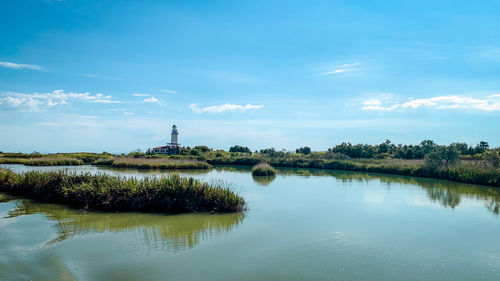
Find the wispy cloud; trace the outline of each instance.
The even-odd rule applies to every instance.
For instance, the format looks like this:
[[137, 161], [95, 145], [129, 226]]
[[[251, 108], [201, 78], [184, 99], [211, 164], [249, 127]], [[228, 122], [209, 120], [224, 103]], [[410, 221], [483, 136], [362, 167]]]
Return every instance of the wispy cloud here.
[[151, 98], [147, 98], [143, 100], [143, 102], [148, 103], [158, 103], [159, 101], [158, 99], [154, 97], [149, 97]]
[[212, 106], [199, 108], [197, 104], [192, 104], [190, 105], [190, 109], [197, 113], [203, 113], [207, 112], [212, 113], [219, 113], [227, 111], [243, 111], [262, 108], [265, 105], [253, 105], [249, 104], [245, 105], [241, 105], [231, 104], [227, 103], [222, 105], [216, 106]]
[[56, 90], [46, 93], [35, 93], [31, 94], [8, 92], [0, 94], [5, 97], [0, 97], [0, 109], [7, 110], [35, 111], [39, 111], [44, 108], [48, 108], [60, 105], [68, 104], [70, 100], [77, 100], [96, 103], [120, 103], [120, 101], [114, 100], [111, 99], [111, 95], [104, 95], [100, 93], [93, 95], [88, 92], [80, 93], [70, 92], [65, 94], [64, 90]]
[[170, 94], [176, 94], [179, 92], [175, 90], [161, 89], [158, 91]]
[[336, 66], [335, 69], [325, 72], [321, 73], [321, 75], [328, 75], [337, 74], [354, 71], [357, 69], [355, 67], [359, 65], [361, 63], [357, 62], [354, 62], [356, 63], [348, 64], [344, 64]]
[[149, 94], [135, 93], [131, 95], [134, 95], [132, 96], [141, 97], [146, 97], [151, 96]]
[[361, 110], [390, 111], [400, 109], [407, 109], [430, 108], [441, 110], [448, 109], [464, 109], [486, 111], [500, 111], [500, 94], [493, 94], [495, 95], [490, 95], [484, 98], [479, 98], [457, 95], [453, 95], [439, 96], [427, 98], [415, 99], [411, 98], [402, 103], [397, 102], [385, 101], [375, 98], [367, 99], [362, 102]]
[[10, 62], [0, 62], [0, 66], [7, 68], [16, 69], [26, 69], [37, 70], [42, 71], [43, 69], [42, 67], [38, 65], [26, 64], [22, 64]]
[[362, 110], [372, 110], [389, 111], [393, 110], [399, 107], [399, 104], [395, 104], [388, 106], [383, 106], [383, 104], [381, 100], [379, 99], [367, 99], [362, 102]]
[[93, 78], [103, 79], [114, 80], [122, 80], [124, 79], [116, 77], [110, 76], [97, 74], [91, 73], [84, 73], [83, 75], [84, 77]]
[[116, 103], [121, 103], [121, 101], [114, 100], [102, 99], [95, 99], [97, 100], [93, 100], [90, 102], [99, 103], [103, 103], [107, 104]]

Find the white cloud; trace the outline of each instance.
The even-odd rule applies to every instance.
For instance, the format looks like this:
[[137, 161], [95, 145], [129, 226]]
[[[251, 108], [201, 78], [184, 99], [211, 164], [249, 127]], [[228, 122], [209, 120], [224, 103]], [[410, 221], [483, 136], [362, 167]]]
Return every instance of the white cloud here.
[[[39, 106], [42, 102], [36, 99], [31, 98], [19, 97], [13, 97], [9, 96], [4, 98], [0, 98], [0, 103], [1, 107], [0, 108], [11, 109], [20, 108], [18, 107], [23, 107], [25, 111], [40, 111]], [[48, 105], [48, 106], [52, 106], [56, 104], [49, 100]]]
[[114, 100], [110, 100], [96, 99], [98, 100], [93, 100], [90, 102], [99, 103], [111, 104], [114, 103], [122, 103], [119, 101]]
[[336, 69], [329, 71], [321, 73], [321, 75], [328, 75], [337, 74], [354, 71], [356, 70], [354, 67], [360, 64], [357, 62], [350, 64], [344, 64], [337, 66], [336, 65]]
[[135, 114], [132, 112], [123, 112], [124, 115], [128, 115], [129, 116]]
[[336, 74], [346, 72], [353, 71], [353, 69], [335, 69], [335, 70], [327, 72], [321, 73], [324, 75]]
[[407, 101], [403, 103], [393, 102], [388, 101], [384, 102], [378, 99], [367, 99], [362, 102], [361, 110], [391, 111], [399, 108], [404, 109], [431, 108], [440, 110], [447, 109], [466, 109], [486, 111], [495, 111], [500, 110], [500, 95], [495, 94], [485, 97], [487, 98], [474, 98], [465, 96], [455, 95], [440, 96], [428, 98], [416, 99], [411, 98]]
[[98, 103], [119, 103], [121, 101], [111, 100], [111, 95], [104, 95], [100, 93], [93, 95], [88, 92], [82, 93], [73, 93], [75, 92], [66, 93], [62, 90], [56, 90], [46, 93], [35, 93], [31, 94], [7, 92], [1, 94], [6, 96], [4, 97], [0, 97], [0, 109], [7, 110], [35, 111], [39, 111], [43, 108], [48, 108], [60, 105], [65, 105], [71, 100], [77, 100]]
[[143, 102], [148, 103], [157, 103], [160, 101], [154, 97], [149, 97], [151, 98], [144, 99]]
[[150, 95], [148, 94], [135, 93], [131, 95], [134, 95], [132, 96], [141, 97], [147, 97]]
[[372, 110], [389, 111], [393, 110], [399, 107], [399, 104], [395, 104], [388, 106], [382, 106], [382, 101], [378, 99], [367, 99], [362, 102], [363, 106], [362, 105], [362, 110]]
[[0, 62], [0, 66], [7, 68], [16, 69], [25, 69], [38, 70], [40, 71], [44, 69], [42, 67], [38, 65], [26, 64], [21, 64], [10, 62]]
[[172, 94], [177, 94], [178, 92], [179, 91], [164, 89], [160, 89], [161, 92]]
[[263, 107], [263, 105], [253, 105], [249, 104], [245, 105], [241, 105], [231, 104], [227, 103], [222, 105], [216, 106], [211, 106], [207, 107], [199, 108], [197, 104], [192, 104], [190, 105], [190, 109], [197, 113], [203, 113], [207, 112], [212, 113], [220, 113], [226, 111], [244, 111], [254, 109], [259, 109]]

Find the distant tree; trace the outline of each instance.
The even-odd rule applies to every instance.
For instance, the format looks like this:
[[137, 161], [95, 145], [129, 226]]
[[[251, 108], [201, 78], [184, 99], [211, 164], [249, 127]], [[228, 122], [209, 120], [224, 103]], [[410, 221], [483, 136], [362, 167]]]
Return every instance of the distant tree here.
[[236, 145], [234, 146], [233, 146], [229, 148], [229, 152], [234, 152], [249, 153], [251, 154], [252, 153], [250, 149], [247, 147]]
[[443, 167], [447, 167], [455, 164], [459, 162], [459, 152], [455, 148], [451, 147], [440, 146], [436, 146], [433, 150], [426, 154], [425, 159], [425, 163], [428, 168], [437, 169]]
[[207, 146], [203, 145], [198, 145], [200, 146], [195, 146], [194, 149], [197, 149], [202, 152], [208, 152], [212, 150], [212, 149]]
[[305, 147], [301, 147], [297, 149], [296, 148], [296, 153], [301, 153], [305, 155], [311, 154], [311, 148], [306, 146]]
[[420, 145], [422, 152], [423, 156], [427, 155], [430, 152], [434, 150], [437, 146], [437, 145], [434, 141], [430, 140], [425, 140], [421, 142]]
[[277, 150], [276, 152], [275, 148], [267, 148], [259, 150], [260, 155], [261, 154], [265, 154], [271, 157], [275, 157], [277, 154]]
[[199, 156], [201, 153], [202, 152], [198, 149], [194, 148], [190, 150], [190, 155], [197, 156]]
[[487, 150], [489, 149], [489, 143], [485, 141], [480, 141], [480, 142], [474, 149], [475, 154], [478, 154], [483, 153]]
[[450, 144], [449, 147], [453, 147], [455, 149], [462, 155], [469, 155], [470, 149], [468, 144], [464, 143], [459, 143], [455, 142]]
[[377, 148], [377, 154], [385, 153], [389, 153], [395, 147], [394, 143], [393, 145], [389, 139], [388, 140], [387, 138], [385, 142], [378, 145]]

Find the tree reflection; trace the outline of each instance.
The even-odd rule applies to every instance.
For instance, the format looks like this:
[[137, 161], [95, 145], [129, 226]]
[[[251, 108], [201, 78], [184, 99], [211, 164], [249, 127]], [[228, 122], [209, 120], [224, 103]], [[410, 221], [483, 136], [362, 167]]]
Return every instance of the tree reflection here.
[[433, 202], [436, 202], [445, 207], [455, 208], [460, 205], [464, 198], [470, 198], [483, 201], [488, 210], [497, 215], [500, 213], [500, 189], [493, 187], [467, 184], [449, 181], [423, 178], [403, 176], [398, 176], [382, 174], [351, 172], [342, 172], [336, 171], [331, 175], [345, 182], [366, 182], [370, 180], [378, 180], [382, 183], [386, 184], [389, 189], [392, 184], [409, 184], [417, 186], [425, 190], [429, 199]]
[[[487, 209], [496, 215], [500, 214], [500, 189], [494, 187], [461, 183], [443, 180], [405, 176], [372, 173], [331, 170], [325, 169], [284, 168], [276, 168], [278, 176], [300, 176], [304, 177], [319, 176], [334, 177], [346, 184], [355, 182], [360, 183], [367, 183], [368, 181], [377, 180], [384, 184], [389, 188], [396, 184], [408, 184], [417, 186], [425, 190], [429, 199], [445, 207], [455, 208], [460, 205], [464, 198], [469, 198], [479, 200], [484, 202]], [[221, 171], [225, 170], [230, 171], [247, 172], [251, 172], [251, 167], [229, 166], [220, 166], [215, 169]], [[256, 181], [257, 183], [262, 184], [263, 182]]]

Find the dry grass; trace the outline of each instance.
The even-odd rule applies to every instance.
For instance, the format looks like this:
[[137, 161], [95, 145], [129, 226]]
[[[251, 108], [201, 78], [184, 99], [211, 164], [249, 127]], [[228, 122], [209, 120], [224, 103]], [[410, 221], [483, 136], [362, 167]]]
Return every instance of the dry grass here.
[[188, 159], [181, 159], [159, 158], [154, 159], [140, 158], [115, 158], [111, 164], [113, 167], [126, 168], [151, 169], [209, 169], [213, 167], [210, 164], [200, 161]]

